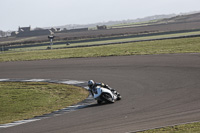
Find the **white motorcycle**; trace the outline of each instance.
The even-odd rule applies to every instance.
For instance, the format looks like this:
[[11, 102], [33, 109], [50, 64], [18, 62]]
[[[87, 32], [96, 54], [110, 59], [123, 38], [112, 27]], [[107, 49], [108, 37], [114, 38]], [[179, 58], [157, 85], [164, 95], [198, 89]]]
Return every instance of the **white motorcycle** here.
[[93, 96], [96, 101], [97, 99], [97, 103], [100, 104], [105, 103], [103, 102], [108, 103], [113, 103], [117, 100], [121, 100], [121, 96], [119, 95], [118, 95], [110, 90], [99, 86], [98, 86], [93, 89], [92, 90], [92, 91], [94, 95]]

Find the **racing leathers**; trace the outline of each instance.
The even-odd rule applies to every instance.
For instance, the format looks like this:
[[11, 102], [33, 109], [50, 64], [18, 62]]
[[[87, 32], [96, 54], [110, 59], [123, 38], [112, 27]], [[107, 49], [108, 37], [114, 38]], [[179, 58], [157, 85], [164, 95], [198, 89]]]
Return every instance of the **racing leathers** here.
[[96, 88], [98, 86], [108, 89], [114, 93], [118, 95], [120, 95], [117, 91], [107, 85], [103, 83], [95, 83], [92, 87], [88, 87], [90, 88], [88, 89], [91, 93], [93, 97], [94, 95], [92, 90]]

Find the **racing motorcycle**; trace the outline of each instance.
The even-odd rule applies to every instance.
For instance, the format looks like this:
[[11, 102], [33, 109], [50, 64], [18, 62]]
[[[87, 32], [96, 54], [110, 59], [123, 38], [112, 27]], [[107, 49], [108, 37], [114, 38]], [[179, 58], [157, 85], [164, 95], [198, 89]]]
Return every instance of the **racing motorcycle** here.
[[93, 94], [94, 94], [93, 96], [96, 101], [97, 99], [97, 103], [99, 104], [106, 103], [113, 103], [118, 100], [121, 100], [121, 96], [119, 94], [118, 96], [116, 91], [114, 92], [111, 91], [111, 90], [98, 86], [93, 89], [92, 90]]

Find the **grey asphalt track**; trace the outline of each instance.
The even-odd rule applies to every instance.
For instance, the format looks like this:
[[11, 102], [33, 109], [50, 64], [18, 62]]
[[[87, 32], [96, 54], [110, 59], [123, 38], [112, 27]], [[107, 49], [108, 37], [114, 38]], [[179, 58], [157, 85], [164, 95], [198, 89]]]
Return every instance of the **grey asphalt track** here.
[[66, 79], [86, 81], [93, 78], [96, 81], [106, 83], [120, 92], [123, 97], [121, 101], [111, 104], [103, 105], [99, 106], [95, 104], [83, 109], [78, 110], [73, 112], [50, 118], [4, 129], [0, 129], [0, 133], [85, 133], [121, 133], [130, 132], [152, 128], [165, 126], [196, 121], [200, 121], [200, 54], [166, 54], [162, 55], [148, 55], [126, 56], [111, 57], [91, 58], [82, 58], [38, 61], [12, 62], [0, 63], [0, 78], [27, 79], [35, 78], [44, 79], [61, 80]]

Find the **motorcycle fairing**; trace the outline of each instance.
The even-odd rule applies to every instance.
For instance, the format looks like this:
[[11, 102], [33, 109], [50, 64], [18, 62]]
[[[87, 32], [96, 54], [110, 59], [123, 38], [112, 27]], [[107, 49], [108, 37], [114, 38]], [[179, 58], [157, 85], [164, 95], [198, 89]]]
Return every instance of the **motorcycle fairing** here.
[[97, 86], [95, 89], [97, 89], [95, 91], [97, 92], [95, 93], [94, 94], [94, 99], [98, 99], [102, 93], [107, 93], [111, 95], [114, 100], [118, 99], [117, 98], [117, 96], [116, 96], [109, 90], [105, 88]]

